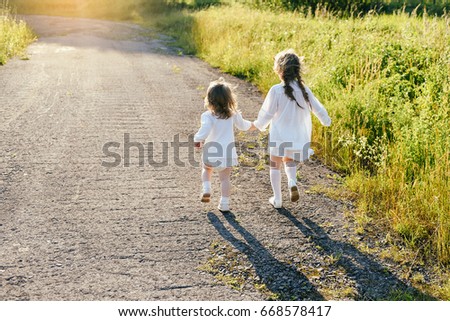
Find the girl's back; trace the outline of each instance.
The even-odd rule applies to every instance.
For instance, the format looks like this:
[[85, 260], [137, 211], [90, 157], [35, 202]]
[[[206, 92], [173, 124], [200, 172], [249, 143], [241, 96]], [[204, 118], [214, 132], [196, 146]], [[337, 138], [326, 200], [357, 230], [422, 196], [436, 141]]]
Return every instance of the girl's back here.
[[271, 88], [268, 94], [255, 124], [258, 128], [263, 129], [270, 123], [270, 137], [271, 147], [279, 148], [281, 145], [286, 149], [302, 151], [310, 145], [312, 128], [311, 111], [318, 117], [322, 124], [328, 125], [331, 121], [324, 107], [313, 94], [309, 88], [305, 86], [305, 89], [308, 94], [310, 104], [307, 102], [297, 81], [290, 82], [295, 100], [290, 99], [285, 93], [284, 84], [282, 83], [276, 85]]
[[211, 111], [207, 111], [203, 114], [207, 114], [204, 116], [207, 117], [211, 123], [212, 128], [211, 129], [210, 135], [206, 138], [205, 143], [213, 141], [222, 142], [228, 142], [234, 141], [233, 122], [234, 124], [234, 114], [231, 118], [223, 119], [216, 117]]
[[[292, 149], [302, 150], [303, 146], [296, 146], [299, 145], [303, 145], [309, 141], [312, 126], [311, 125], [311, 117], [307, 102], [304, 99], [301, 90], [295, 81], [291, 85], [293, 88], [293, 93], [298, 103], [306, 108], [299, 108], [295, 102], [285, 95], [283, 85], [279, 84], [274, 86], [274, 91], [277, 101], [276, 111], [272, 120], [271, 136], [271, 140], [282, 143], [282, 142], [293, 143]], [[285, 146], [288, 148], [291, 146]]]
[[204, 149], [204, 160], [208, 163], [220, 162], [219, 167], [226, 166], [237, 166], [237, 155], [235, 147], [234, 126], [241, 130], [247, 131], [251, 126], [251, 122], [243, 119], [240, 112], [234, 112], [230, 118], [218, 118], [212, 111], [208, 110], [202, 114], [201, 119], [202, 126], [194, 137], [194, 141], [204, 141], [205, 146]]

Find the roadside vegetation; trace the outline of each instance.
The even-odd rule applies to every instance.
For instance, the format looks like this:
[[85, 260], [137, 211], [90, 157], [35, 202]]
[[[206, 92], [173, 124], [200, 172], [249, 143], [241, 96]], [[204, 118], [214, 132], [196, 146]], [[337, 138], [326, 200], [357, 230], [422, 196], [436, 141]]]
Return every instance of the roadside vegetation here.
[[25, 50], [28, 45], [36, 39], [33, 33], [27, 26], [24, 21], [15, 18], [11, 13], [7, 2], [5, 1], [0, 2], [0, 65], [4, 65], [11, 57], [18, 56], [26, 60]]

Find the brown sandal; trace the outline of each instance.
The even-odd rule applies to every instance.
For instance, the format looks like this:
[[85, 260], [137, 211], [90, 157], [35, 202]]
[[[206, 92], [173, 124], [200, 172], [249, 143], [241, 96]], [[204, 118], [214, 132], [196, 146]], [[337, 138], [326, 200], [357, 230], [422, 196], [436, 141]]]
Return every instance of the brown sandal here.
[[210, 202], [211, 195], [209, 194], [211, 193], [203, 193], [201, 198], [201, 202], [206, 203]]
[[299, 195], [298, 188], [297, 186], [293, 186], [289, 189], [290, 193], [290, 198], [291, 202], [295, 202], [299, 200]]

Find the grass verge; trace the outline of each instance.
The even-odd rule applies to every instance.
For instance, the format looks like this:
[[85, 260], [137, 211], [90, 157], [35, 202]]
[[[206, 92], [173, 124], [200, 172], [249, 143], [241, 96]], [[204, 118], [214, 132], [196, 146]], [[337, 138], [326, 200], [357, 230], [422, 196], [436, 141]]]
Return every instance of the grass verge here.
[[6, 2], [0, 3], [0, 65], [4, 65], [11, 57], [18, 56], [23, 59], [26, 59], [25, 50], [28, 45], [36, 39], [34, 34], [24, 21], [19, 20], [12, 16]]

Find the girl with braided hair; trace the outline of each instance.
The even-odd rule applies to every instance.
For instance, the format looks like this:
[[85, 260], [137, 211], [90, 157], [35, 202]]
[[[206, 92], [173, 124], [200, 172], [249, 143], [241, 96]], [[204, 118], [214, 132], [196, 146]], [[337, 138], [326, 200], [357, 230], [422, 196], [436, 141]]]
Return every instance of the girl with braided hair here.
[[276, 208], [282, 208], [281, 181], [281, 167], [283, 163], [288, 182], [288, 186], [290, 194], [290, 200], [295, 203], [299, 198], [296, 176], [297, 162], [306, 161], [315, 152], [310, 148], [312, 127], [311, 112], [317, 117], [323, 126], [330, 126], [331, 120], [325, 108], [304, 83], [301, 76], [301, 61], [299, 57], [293, 50], [289, 49], [276, 54], [274, 61], [274, 71], [279, 76], [281, 83], [273, 86], [269, 91], [262, 106], [257, 119], [254, 123], [255, 127], [263, 132], [270, 123], [269, 139], [270, 169], [270, 179], [274, 195], [268, 201]]

